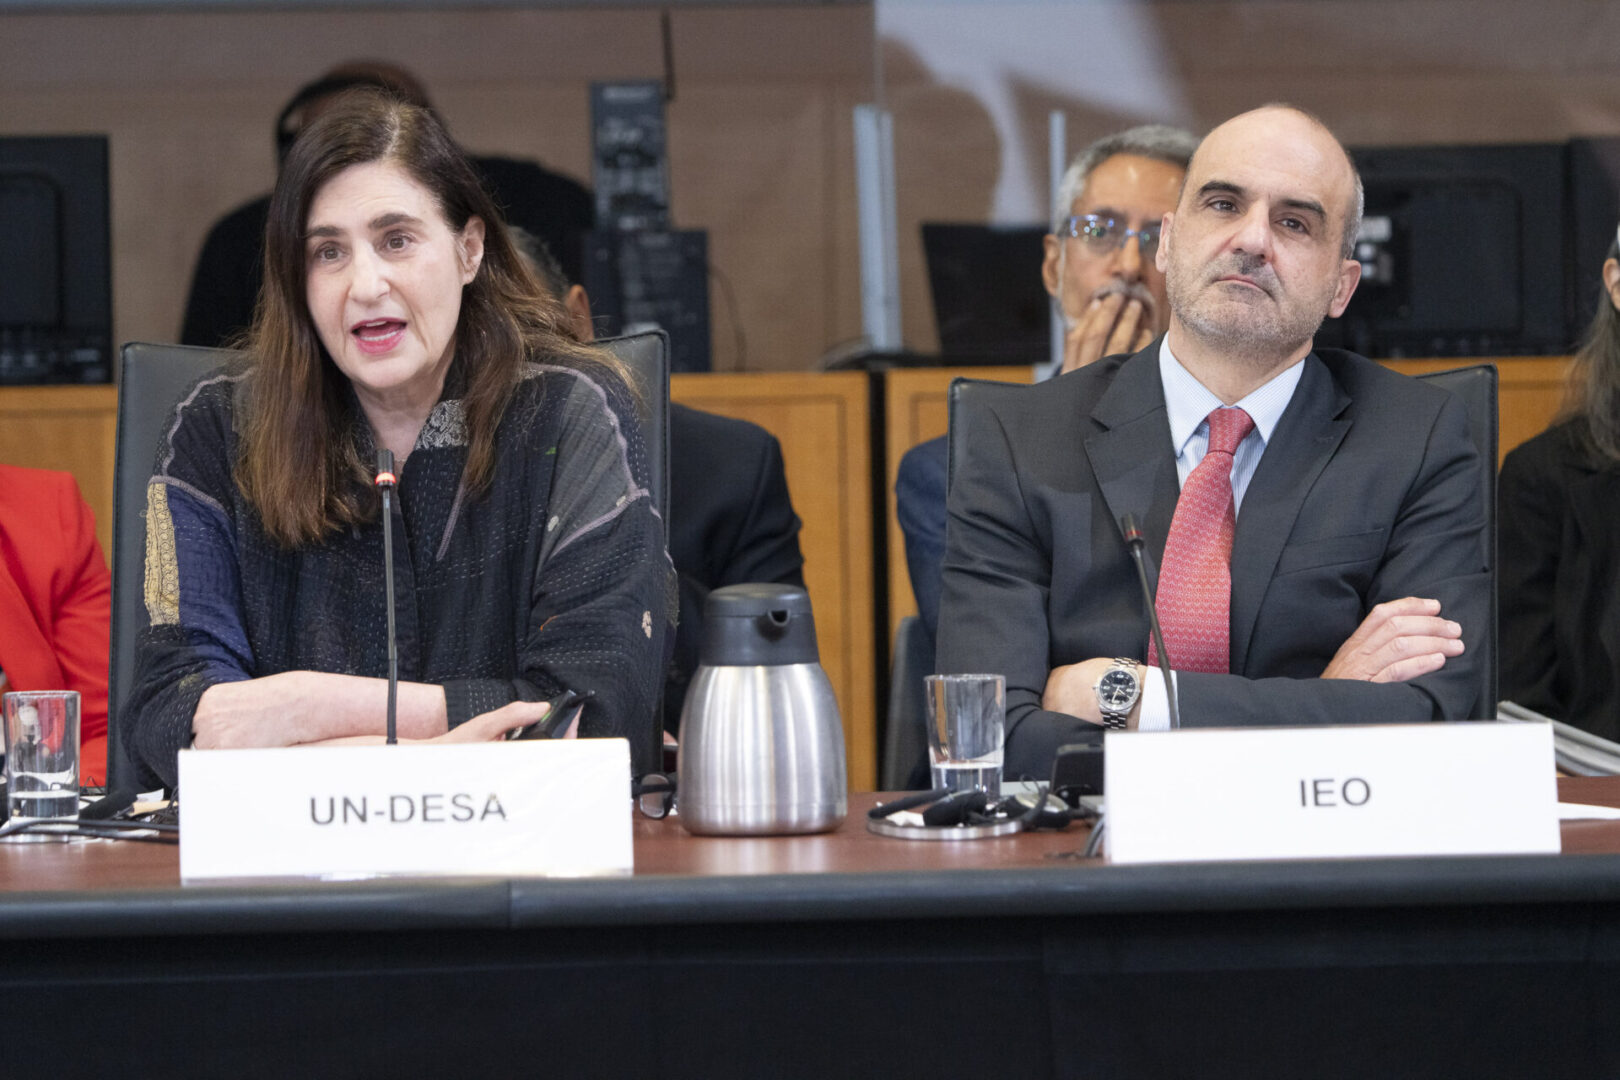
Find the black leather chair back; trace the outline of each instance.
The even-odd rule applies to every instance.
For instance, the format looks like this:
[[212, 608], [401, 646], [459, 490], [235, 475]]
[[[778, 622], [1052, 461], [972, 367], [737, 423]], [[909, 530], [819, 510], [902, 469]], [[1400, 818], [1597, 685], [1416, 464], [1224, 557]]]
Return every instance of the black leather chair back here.
[[[665, 331], [656, 330], [599, 340], [595, 343], [606, 349], [626, 365], [638, 391], [637, 407], [648, 457], [648, 469], [653, 499], [663, 523], [666, 547], [668, 542], [669, 516], [669, 341]], [[648, 723], [649, 751], [643, 760], [657, 762], [662, 760], [663, 704], [661, 693]]]
[[108, 788], [154, 786], [151, 775], [141, 776], [121, 745], [119, 717], [132, 684], [137, 639], [146, 622], [144, 607], [145, 522], [146, 492], [163, 432], [173, 418], [174, 407], [187, 388], [204, 374], [226, 362], [232, 354], [222, 350], [178, 346], [132, 343], [123, 347], [116, 423], [113, 528], [113, 583], [109, 683]]
[[955, 475], [957, 464], [966, 454], [968, 441], [967, 426], [963, 419], [967, 411], [986, 403], [1013, 396], [1019, 391], [1027, 388], [1027, 384], [958, 377], [952, 380], [947, 395], [949, 428], [947, 466], [947, 491]]
[[1474, 718], [1495, 719], [1499, 699], [1498, 680], [1497, 549], [1496, 544], [1498, 435], [1499, 425], [1498, 396], [1498, 372], [1494, 364], [1478, 364], [1460, 368], [1421, 374], [1417, 378], [1450, 391], [1460, 398], [1466, 409], [1470, 431], [1481, 459], [1480, 492], [1484, 522], [1482, 542], [1489, 582], [1489, 616], [1485, 635], [1478, 696], [1471, 714]]
[[655, 504], [668, 531], [669, 451], [668, 433], [669, 391], [669, 339], [663, 330], [656, 330], [599, 340], [595, 343], [608, 350], [628, 368], [639, 392], [638, 412], [647, 449], [650, 480]]
[[897, 627], [894, 645], [880, 784], [881, 789], [887, 791], [921, 789], [930, 786], [926, 728], [927, 722], [924, 677], [933, 673], [934, 647], [920, 616], [912, 615], [902, 619]]
[[[927, 754], [925, 676], [935, 671], [935, 646], [919, 616], [909, 616], [901, 620], [896, 630], [890, 676], [890, 685], [880, 782], [885, 791], [928, 787], [930, 778]], [[962, 419], [963, 411], [999, 394], [1012, 393], [1026, 384], [964, 378], [955, 378], [948, 389], [949, 430], [947, 466], [948, 483], [955, 470], [955, 464], [966, 452], [966, 426]]]

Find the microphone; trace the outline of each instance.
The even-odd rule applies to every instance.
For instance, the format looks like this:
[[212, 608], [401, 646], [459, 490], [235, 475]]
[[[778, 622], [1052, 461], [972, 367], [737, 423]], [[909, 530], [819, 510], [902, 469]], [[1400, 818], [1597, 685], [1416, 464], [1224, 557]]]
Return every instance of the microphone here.
[[1144, 554], [1145, 540], [1133, 514], [1127, 513], [1120, 519], [1120, 527], [1136, 566], [1150, 625], [1150, 630], [1156, 649], [1166, 688], [1171, 730], [1178, 729], [1181, 725], [1176, 690], [1154, 600], [1147, 576]]
[[80, 808], [79, 821], [98, 821], [110, 818], [134, 805], [140, 793], [134, 788], [109, 788], [103, 798]]
[[386, 745], [397, 745], [397, 695], [398, 665], [395, 614], [395, 584], [392, 536], [392, 495], [397, 484], [394, 468], [394, 457], [391, 450], [379, 449], [377, 457], [377, 472], [374, 483], [381, 493], [386, 587], [386, 625], [388, 666], [386, 716]]

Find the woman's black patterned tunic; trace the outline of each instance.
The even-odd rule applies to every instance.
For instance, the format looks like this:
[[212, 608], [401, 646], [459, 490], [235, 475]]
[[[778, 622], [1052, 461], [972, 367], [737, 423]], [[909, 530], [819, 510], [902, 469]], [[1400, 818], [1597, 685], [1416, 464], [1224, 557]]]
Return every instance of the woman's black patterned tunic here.
[[[529, 364], [498, 429], [494, 481], [485, 496], [471, 499], [460, 487], [467, 443], [460, 401], [449, 397], [436, 404], [400, 474], [393, 521], [399, 678], [443, 685], [451, 726], [517, 699], [542, 701], [568, 688], [596, 691], [581, 721], [582, 736], [629, 735], [636, 773], [651, 770], [655, 710], [675, 615], [672, 569], [664, 548], [662, 524], [648, 490], [645, 454], [628, 391], [610, 380], [547, 364]], [[117, 720], [126, 751], [149, 775], [174, 784], [178, 751], [188, 744], [198, 699], [209, 685], [299, 669], [384, 678], [387, 669], [381, 520], [290, 552], [271, 543], [231, 477], [238, 443], [233, 421], [252, 368], [237, 364], [204, 377], [181, 401], [163, 440], [149, 490], [145, 594], [149, 625], [140, 638], [133, 692]], [[373, 439], [356, 406], [355, 436], [367, 461]]]

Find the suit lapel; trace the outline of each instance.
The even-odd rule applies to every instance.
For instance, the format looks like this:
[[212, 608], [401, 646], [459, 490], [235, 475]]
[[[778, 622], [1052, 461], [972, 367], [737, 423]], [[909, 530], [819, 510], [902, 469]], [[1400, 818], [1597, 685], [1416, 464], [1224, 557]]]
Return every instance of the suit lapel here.
[[1085, 439], [1086, 452], [1117, 535], [1119, 520], [1128, 513], [1141, 522], [1152, 568], [1160, 565], [1179, 487], [1158, 367], [1158, 340], [1126, 361], [1092, 411], [1092, 420], [1103, 429]]
[[1230, 619], [1232, 672], [1244, 673], [1251, 638], [1259, 611], [1282, 550], [1307, 494], [1349, 431], [1351, 420], [1339, 417], [1351, 400], [1333, 380], [1325, 365], [1312, 353], [1305, 360], [1302, 376], [1291, 401], [1278, 424], [1247, 489], [1237, 523], [1231, 566], [1232, 589]]

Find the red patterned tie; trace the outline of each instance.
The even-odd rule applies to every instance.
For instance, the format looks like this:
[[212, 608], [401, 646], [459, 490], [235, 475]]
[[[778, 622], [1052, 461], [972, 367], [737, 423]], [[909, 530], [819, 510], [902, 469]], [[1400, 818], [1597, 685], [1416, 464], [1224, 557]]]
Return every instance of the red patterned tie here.
[[[1230, 556], [1236, 526], [1231, 478], [1234, 451], [1254, 426], [1252, 418], [1242, 409], [1217, 408], [1209, 414], [1208, 451], [1182, 487], [1167, 539], [1156, 602], [1166, 646], [1173, 667], [1179, 671], [1226, 673], [1230, 668]], [[1157, 664], [1157, 651], [1149, 640], [1149, 664]]]

